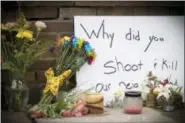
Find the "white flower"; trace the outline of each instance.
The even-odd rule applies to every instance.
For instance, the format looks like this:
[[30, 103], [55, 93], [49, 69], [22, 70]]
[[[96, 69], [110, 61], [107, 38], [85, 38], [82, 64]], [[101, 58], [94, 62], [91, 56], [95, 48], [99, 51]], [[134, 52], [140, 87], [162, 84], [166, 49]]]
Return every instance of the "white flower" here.
[[46, 28], [47, 27], [45, 23], [42, 21], [37, 21], [35, 24], [35, 25], [39, 31]]
[[145, 85], [148, 83], [145, 79], [144, 83], [140, 84], [139, 86], [139, 90], [143, 93], [149, 93], [150, 92], [150, 88], [147, 86]]
[[176, 91], [175, 90], [180, 87], [177, 87], [179, 86], [174, 85], [171, 86], [172, 90]]
[[14, 27], [14, 26], [17, 24], [13, 22], [10, 22], [6, 23], [6, 26], [10, 28]]
[[12, 87], [12, 89], [16, 89], [17, 85], [16, 80], [13, 80], [12, 83], [11, 89]]
[[19, 80], [17, 85], [19, 89], [22, 89], [24, 85], [23, 86], [23, 82]]
[[171, 91], [170, 90], [170, 86], [171, 88], [170, 84], [166, 84], [165, 86], [161, 85], [160, 85], [154, 89], [154, 91], [158, 91], [159, 93], [157, 97], [158, 100], [161, 96], [164, 96], [166, 99], [167, 101], [169, 99]]
[[150, 88], [146, 86], [147, 81], [145, 79], [144, 83], [140, 84], [139, 88], [139, 92], [140, 90], [142, 92], [142, 96], [143, 100], [146, 100], [147, 96], [147, 95], [150, 91]]

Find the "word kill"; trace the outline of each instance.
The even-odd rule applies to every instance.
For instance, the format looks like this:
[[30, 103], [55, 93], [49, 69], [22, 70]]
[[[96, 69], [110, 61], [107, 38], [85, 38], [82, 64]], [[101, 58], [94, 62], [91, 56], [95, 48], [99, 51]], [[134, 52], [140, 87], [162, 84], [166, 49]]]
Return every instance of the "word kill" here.
[[112, 48], [114, 37], [114, 33], [109, 33], [105, 31], [105, 26], [104, 22], [106, 21], [103, 20], [98, 30], [99, 31], [95, 31], [94, 29], [90, 32], [88, 32], [86, 28], [81, 24], [80, 25], [84, 31], [86, 35], [87, 35], [89, 39], [93, 38], [95, 36], [97, 38], [99, 38], [101, 35], [103, 39], [106, 38], [106, 39], [110, 39], [110, 48]]
[[157, 68], [161, 68], [161, 70], [169, 70], [169, 69], [173, 70], [177, 70], [178, 65], [178, 61], [171, 61], [163, 59], [160, 61], [156, 59], [154, 61], [154, 68], [156, 69]]

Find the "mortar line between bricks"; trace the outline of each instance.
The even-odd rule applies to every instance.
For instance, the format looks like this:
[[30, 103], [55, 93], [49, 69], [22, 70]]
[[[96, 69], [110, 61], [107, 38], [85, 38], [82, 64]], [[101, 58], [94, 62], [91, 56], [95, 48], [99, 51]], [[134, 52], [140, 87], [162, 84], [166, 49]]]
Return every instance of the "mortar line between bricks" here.
[[34, 72], [35, 76], [35, 80], [37, 81], [38, 80], [37, 71], [37, 70]]

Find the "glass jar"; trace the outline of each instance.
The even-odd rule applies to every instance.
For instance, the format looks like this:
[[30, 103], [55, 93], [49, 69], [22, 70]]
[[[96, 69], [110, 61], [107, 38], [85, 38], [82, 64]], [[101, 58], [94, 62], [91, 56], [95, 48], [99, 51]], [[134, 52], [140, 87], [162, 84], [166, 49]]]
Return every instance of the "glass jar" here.
[[[18, 85], [13, 85], [12, 83], [12, 87], [7, 87], [6, 90], [8, 101], [8, 108], [9, 110], [18, 111], [18, 112], [21, 111], [25, 110], [26, 107], [29, 100], [29, 88], [24, 84], [21, 85], [21, 87], [16, 86]], [[14, 80], [15, 83], [20, 82], [20, 80]]]
[[163, 110], [167, 112], [171, 112], [174, 111], [175, 107], [174, 105], [164, 105], [163, 108]]
[[125, 91], [125, 96], [123, 101], [124, 101], [123, 109], [125, 113], [132, 114], [138, 114], [142, 112], [143, 102], [141, 95], [141, 92], [137, 91], [127, 91], [126, 93]]

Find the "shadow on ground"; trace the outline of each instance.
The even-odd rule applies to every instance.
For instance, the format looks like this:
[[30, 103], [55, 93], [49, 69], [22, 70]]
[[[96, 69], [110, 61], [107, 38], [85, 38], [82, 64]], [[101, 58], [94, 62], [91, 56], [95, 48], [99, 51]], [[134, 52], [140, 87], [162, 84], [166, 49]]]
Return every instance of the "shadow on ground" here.
[[169, 118], [172, 119], [177, 123], [185, 123], [185, 108], [183, 107], [184, 108], [174, 110], [173, 112], [166, 112], [161, 109], [157, 109], [161, 114], [161, 115]]

